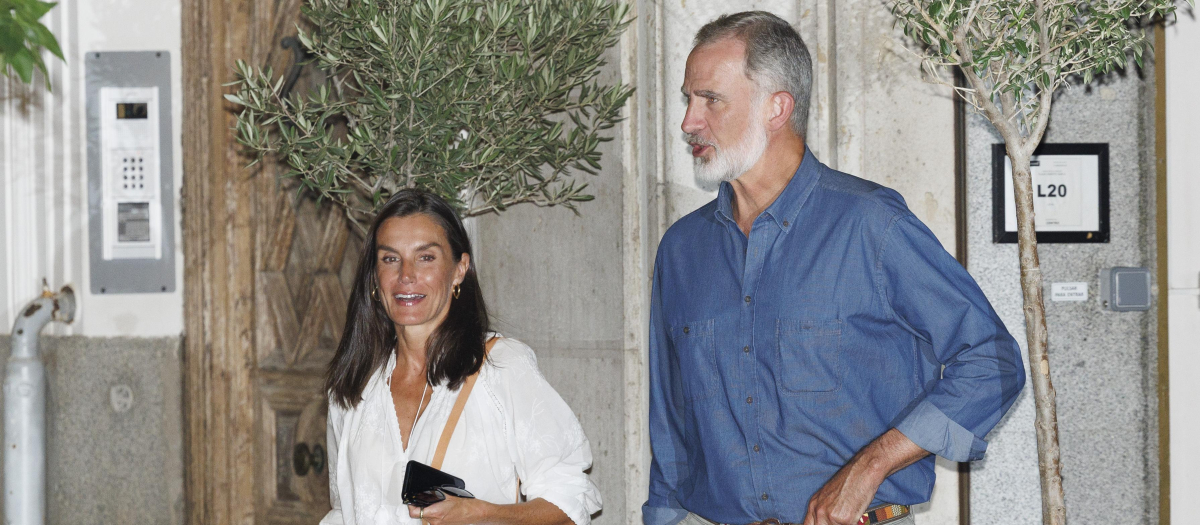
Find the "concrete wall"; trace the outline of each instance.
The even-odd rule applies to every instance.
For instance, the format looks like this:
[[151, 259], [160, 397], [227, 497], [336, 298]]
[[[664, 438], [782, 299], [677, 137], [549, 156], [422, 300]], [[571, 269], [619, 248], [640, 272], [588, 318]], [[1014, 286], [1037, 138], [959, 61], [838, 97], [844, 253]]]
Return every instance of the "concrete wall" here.
[[[1105, 244], [1041, 244], [1039, 252], [1046, 288], [1051, 374], [1056, 388], [1064, 486], [1068, 515], [1084, 522], [1145, 523], [1157, 522], [1158, 496], [1157, 475], [1156, 312], [1114, 312], [1102, 309], [1097, 298], [1100, 269], [1115, 266], [1155, 266], [1153, 70], [1106, 77], [1087, 89], [1069, 89], [1056, 97], [1045, 143], [1110, 143], [1110, 242]], [[1031, 383], [1006, 417], [992, 433], [986, 459], [971, 466], [971, 515], [973, 523], [1035, 524], [1041, 521]], [[1025, 335], [1016, 244], [992, 244], [992, 201], [991, 144], [1002, 142], [982, 117], [973, 115], [969, 124], [969, 230], [968, 267], [1024, 350]], [[1090, 295], [1087, 302], [1050, 302], [1049, 285], [1054, 282], [1088, 282]]]
[[[605, 505], [595, 524], [623, 523], [625, 512], [623, 345], [624, 301], [622, 263], [622, 224], [623, 128], [615, 127], [614, 140], [601, 145], [602, 168], [597, 176], [578, 174], [579, 181], [587, 182], [595, 201], [580, 203], [578, 215], [563, 207], [541, 208], [529, 205], [516, 206], [499, 215], [488, 215], [475, 219], [477, 267], [496, 331], [528, 343], [536, 352], [542, 373], [574, 410], [590, 440], [594, 457], [591, 475], [601, 491]], [[611, 85], [622, 81], [619, 49], [611, 49], [606, 55], [607, 63], [600, 80]]]
[[[180, 524], [183, 520], [182, 441], [180, 343], [179, 338], [99, 338], [42, 336], [41, 348], [47, 370], [47, 488], [48, 524], [111, 523], [141, 523]], [[0, 338], [0, 363], [7, 359], [11, 348], [9, 337]], [[123, 403], [129, 393], [133, 403]]]

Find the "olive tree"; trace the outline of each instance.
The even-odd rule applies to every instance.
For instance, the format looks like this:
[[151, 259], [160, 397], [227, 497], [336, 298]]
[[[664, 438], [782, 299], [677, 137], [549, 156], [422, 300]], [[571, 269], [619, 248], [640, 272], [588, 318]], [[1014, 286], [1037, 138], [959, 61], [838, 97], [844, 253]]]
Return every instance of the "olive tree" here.
[[299, 30], [298, 40], [326, 80], [306, 95], [289, 94], [283, 76], [239, 62], [236, 91], [225, 98], [243, 107], [236, 123], [238, 141], [262, 158], [269, 155], [284, 161], [302, 187], [341, 205], [359, 225], [398, 188], [422, 187], [445, 197], [467, 217], [501, 210], [518, 203], [571, 206], [591, 199], [577, 173], [595, 174], [600, 166], [599, 144], [612, 139], [603, 133], [620, 121], [620, 110], [633, 90], [629, 86], [605, 84], [599, 76], [605, 51], [615, 45], [628, 23], [627, 6], [607, 0], [309, 0], [301, 11], [313, 31]]
[[1172, 15], [1177, 7], [1174, 0], [891, 0], [892, 10], [904, 32], [922, 50], [925, 69], [938, 80], [947, 68], [960, 68], [966, 86], [953, 86], [957, 94], [988, 118], [1004, 141], [1012, 170], [1018, 228], [1020, 266], [1029, 359], [1035, 402], [1035, 417], [1044, 523], [1060, 525], [1067, 520], [1061, 481], [1054, 389], [1050, 378], [1042, 280], [1037, 251], [1030, 160], [1048, 125], [1055, 92], [1070, 82], [1091, 83], [1093, 76], [1126, 67], [1130, 59], [1140, 67], [1147, 50], [1146, 28], [1154, 21]]

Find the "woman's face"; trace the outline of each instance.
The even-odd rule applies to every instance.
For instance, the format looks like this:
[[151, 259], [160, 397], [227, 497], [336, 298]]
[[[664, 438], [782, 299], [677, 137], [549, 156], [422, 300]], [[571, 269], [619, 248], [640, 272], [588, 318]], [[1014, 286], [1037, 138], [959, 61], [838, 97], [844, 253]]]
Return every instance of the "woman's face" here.
[[446, 232], [434, 219], [422, 212], [404, 217], [393, 217], [384, 221], [376, 232], [377, 258], [378, 298], [384, 306], [399, 333], [415, 330], [426, 337], [446, 318], [452, 298], [452, 288], [462, 282], [469, 267], [469, 255], [463, 254], [461, 260], [455, 260]]

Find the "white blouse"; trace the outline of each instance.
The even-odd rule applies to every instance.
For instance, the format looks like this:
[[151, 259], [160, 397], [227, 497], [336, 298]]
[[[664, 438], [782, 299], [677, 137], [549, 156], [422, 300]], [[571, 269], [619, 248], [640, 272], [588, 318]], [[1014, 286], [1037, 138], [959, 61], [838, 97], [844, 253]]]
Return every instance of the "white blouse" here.
[[[511, 338], [501, 338], [495, 344], [481, 371], [450, 441], [441, 469], [464, 480], [467, 490], [480, 499], [499, 504], [515, 503], [518, 486], [529, 501], [541, 497], [560, 508], [577, 525], [589, 525], [591, 515], [601, 509], [601, 495], [584, 471], [591, 466], [590, 444], [573, 412], [539, 372], [532, 348]], [[328, 415], [328, 434], [331, 510], [320, 523], [324, 525], [420, 524], [420, 520], [410, 518], [401, 496], [405, 467], [410, 459], [429, 464], [458, 394], [443, 385], [434, 387], [429, 404], [416, 423], [407, 451], [402, 445], [399, 425], [413, 422], [398, 422], [388, 382], [396, 365], [394, 352], [385, 369], [370, 379], [357, 406], [346, 410], [331, 402]]]

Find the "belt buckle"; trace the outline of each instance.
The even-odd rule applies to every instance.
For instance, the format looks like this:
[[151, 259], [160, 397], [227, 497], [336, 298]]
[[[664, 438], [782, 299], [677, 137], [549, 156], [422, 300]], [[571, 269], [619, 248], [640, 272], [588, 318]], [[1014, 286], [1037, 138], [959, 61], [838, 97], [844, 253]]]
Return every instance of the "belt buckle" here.
[[774, 518], [769, 518], [767, 519], [760, 522], [759, 521], [760, 525], [782, 525], [782, 524], [778, 519]]

